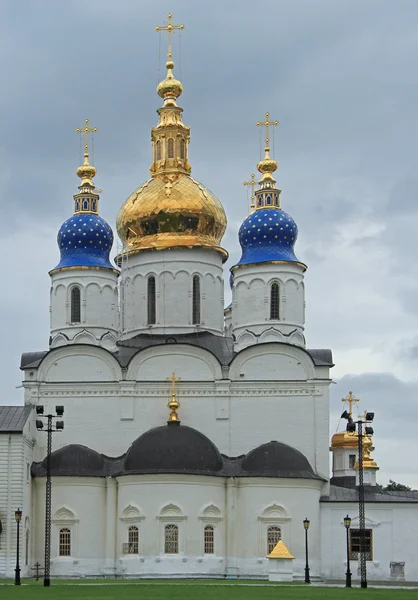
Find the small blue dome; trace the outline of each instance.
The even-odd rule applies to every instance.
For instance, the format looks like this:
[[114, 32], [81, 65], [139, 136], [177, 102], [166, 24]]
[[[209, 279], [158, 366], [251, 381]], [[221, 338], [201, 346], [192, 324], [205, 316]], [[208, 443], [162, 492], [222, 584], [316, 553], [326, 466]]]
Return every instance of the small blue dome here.
[[113, 243], [113, 233], [111, 228], [106, 221], [96, 214], [88, 213], [85, 214], [77, 213], [63, 223], [58, 233], [57, 240], [61, 255], [61, 259], [55, 269], [80, 266], [87, 267], [99, 267], [112, 269], [116, 268], [110, 263], [109, 256]]
[[247, 217], [241, 226], [239, 232], [239, 241], [242, 248], [242, 255], [240, 260], [237, 265], [241, 265], [274, 261], [280, 261], [299, 262], [294, 253], [294, 245], [296, 241], [298, 232], [297, 226], [293, 218], [281, 209], [269, 209], [258, 210]]

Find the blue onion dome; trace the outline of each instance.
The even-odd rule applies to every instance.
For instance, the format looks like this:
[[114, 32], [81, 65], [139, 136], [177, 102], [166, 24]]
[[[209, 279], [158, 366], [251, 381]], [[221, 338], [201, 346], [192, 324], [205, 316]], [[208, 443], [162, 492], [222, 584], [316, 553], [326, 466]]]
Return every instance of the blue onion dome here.
[[239, 240], [242, 250], [241, 260], [235, 266], [277, 261], [294, 262], [301, 264], [293, 252], [298, 233], [298, 229], [294, 219], [280, 208], [280, 191], [276, 186], [276, 182], [273, 176], [274, 171], [278, 168], [278, 163], [270, 157], [268, 143], [266, 145], [264, 158], [258, 163], [257, 168], [263, 174], [259, 183], [260, 187], [255, 193], [255, 210], [245, 220], [239, 229]]
[[76, 267], [84, 267], [105, 268], [115, 270], [108, 257], [113, 244], [113, 232], [108, 223], [98, 215], [99, 190], [96, 189], [92, 180], [96, 173], [96, 169], [89, 163], [89, 156], [87, 150], [84, 156], [84, 164], [77, 169], [77, 174], [81, 179], [78, 193], [74, 195], [74, 215], [65, 221], [58, 232], [57, 241], [61, 256], [60, 261], [54, 270]]

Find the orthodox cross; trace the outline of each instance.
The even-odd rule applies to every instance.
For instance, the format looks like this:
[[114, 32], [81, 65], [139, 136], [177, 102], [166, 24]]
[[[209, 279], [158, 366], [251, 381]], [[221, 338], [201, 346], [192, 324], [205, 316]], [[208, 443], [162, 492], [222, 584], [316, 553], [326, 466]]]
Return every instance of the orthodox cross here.
[[182, 379], [180, 377], [176, 377], [175, 372], [173, 372], [171, 376], [166, 378], [167, 381], [171, 381], [171, 393], [174, 398], [176, 394], [176, 383]]
[[266, 137], [265, 141], [267, 148], [269, 145], [269, 127], [272, 126], [276, 126], [280, 123], [277, 120], [273, 121], [269, 121], [270, 113], [266, 112], [265, 117], [265, 121], [261, 122], [257, 120], [256, 126], [264, 126], [266, 130]]
[[156, 31], [166, 31], [168, 35], [168, 59], [172, 59], [172, 35], [174, 30], [181, 30], [185, 28], [184, 24], [176, 25], [172, 24], [171, 20], [173, 15], [169, 12], [168, 17], [168, 25], [156, 26]]
[[99, 130], [96, 127], [92, 128], [93, 127], [89, 127], [89, 121], [87, 118], [84, 123], [84, 127], [80, 128], [76, 128], [76, 132], [79, 133], [84, 134], [85, 138], [85, 151], [87, 154], [88, 150], [88, 138], [90, 133], [95, 133]]
[[348, 403], [349, 405], [349, 413], [351, 417], [352, 415], [352, 408], [354, 403], [356, 403], [360, 402], [360, 399], [353, 396], [353, 393], [350, 391], [347, 397], [341, 399], [342, 402], [344, 403]]
[[251, 213], [254, 212], [255, 208], [255, 204], [254, 199], [255, 199], [254, 192], [255, 185], [258, 183], [255, 180], [255, 174], [251, 174], [251, 180], [249, 181], [244, 181], [243, 184], [245, 186], [251, 186], [251, 203], [250, 207]]

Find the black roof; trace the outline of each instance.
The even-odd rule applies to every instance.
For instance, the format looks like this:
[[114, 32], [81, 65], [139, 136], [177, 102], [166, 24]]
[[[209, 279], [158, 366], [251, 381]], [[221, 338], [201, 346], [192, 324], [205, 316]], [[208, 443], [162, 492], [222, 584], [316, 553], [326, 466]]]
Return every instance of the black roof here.
[[[263, 477], [317, 479], [323, 479], [315, 473], [304, 455], [297, 450], [279, 442], [271, 442], [262, 445], [245, 455], [231, 458], [220, 454], [213, 442], [202, 433], [193, 428], [175, 423], [170, 423], [164, 426], [152, 429], [141, 435], [121, 457], [110, 458], [82, 445], [68, 445], [52, 453], [52, 475], [57, 476], [105, 477], [132, 474], [162, 474], [169, 473], [206, 475], [226, 477]], [[32, 475], [37, 476], [46, 476], [46, 465], [45, 461], [32, 463]]]
[[[418, 503], [418, 491], [385, 491], [379, 486], [365, 486], [365, 502], [392, 503]], [[342, 486], [331, 485], [329, 495], [321, 497], [320, 502], [353, 502], [358, 503], [358, 492], [357, 488], [341, 487]]]
[[[122, 367], [126, 367], [134, 355], [144, 349], [154, 346], [169, 344], [185, 344], [195, 346], [209, 351], [217, 358], [222, 365], [229, 365], [237, 354], [233, 348], [233, 337], [218, 336], [208, 332], [198, 332], [189, 334], [164, 335], [148, 334], [140, 334], [128, 340], [118, 342], [118, 350], [112, 354], [119, 362]], [[310, 356], [316, 366], [333, 366], [332, 355], [331, 350], [325, 349], [307, 349], [306, 351]], [[40, 363], [49, 351], [22, 353], [20, 369], [24, 370], [38, 367]]]
[[0, 433], [22, 433], [25, 424], [32, 410], [32, 406], [0, 406]]

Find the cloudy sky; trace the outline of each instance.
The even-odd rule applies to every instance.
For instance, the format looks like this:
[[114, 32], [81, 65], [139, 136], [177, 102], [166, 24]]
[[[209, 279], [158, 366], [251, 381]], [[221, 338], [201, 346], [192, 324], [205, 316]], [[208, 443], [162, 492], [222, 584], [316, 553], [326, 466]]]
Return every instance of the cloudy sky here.
[[247, 214], [247, 196], [242, 182], [253, 173], [260, 154], [260, 133], [254, 124], [268, 111], [281, 122], [275, 134], [275, 156], [280, 162], [278, 177], [283, 207], [299, 223], [298, 257], [310, 267], [306, 276], [308, 346], [332, 348], [335, 361], [331, 406], [332, 433], [337, 428], [342, 398], [351, 388], [367, 409], [375, 411], [375, 456], [381, 467], [378, 480], [383, 484], [390, 478], [418, 487], [416, 424], [418, 420], [418, 180], [417, 167], [418, 111], [418, 2], [411, 0], [267, 0], [261, 5], [254, 0], [203, 1], [195, 0], [60, 0], [0, 0], [0, 59], [2, 78], [0, 101], [0, 188], [2, 209], [0, 247], [3, 264], [3, 284], [0, 290], [2, 336], [0, 373], [2, 382], [1, 404], [21, 403], [19, 360], [21, 352], [47, 349], [49, 330], [49, 271], [58, 261], [56, 234], [60, 225], [72, 212], [72, 194], [76, 192], [80, 145], [75, 129], [87, 118], [100, 129], [94, 141], [98, 186], [103, 189], [100, 212], [113, 226], [118, 209], [129, 193], [147, 179], [150, 162], [150, 129], [156, 122], [156, 85], [163, 69], [166, 40], [154, 31], [170, 10], [187, 28], [174, 43], [175, 73], [184, 83], [184, 121], [192, 127], [191, 160], [194, 176], [211, 188], [224, 204], [230, 223], [223, 243], [230, 253], [229, 267], [239, 256], [237, 229]]

